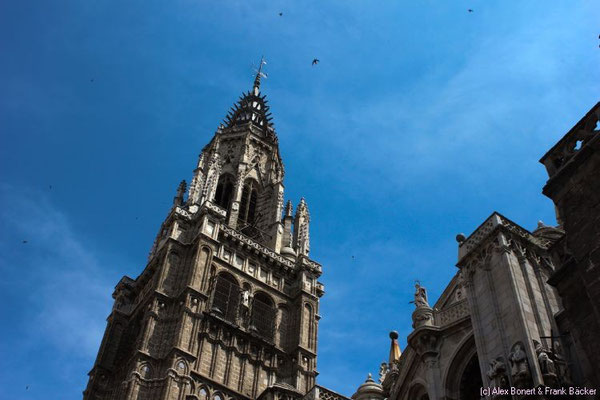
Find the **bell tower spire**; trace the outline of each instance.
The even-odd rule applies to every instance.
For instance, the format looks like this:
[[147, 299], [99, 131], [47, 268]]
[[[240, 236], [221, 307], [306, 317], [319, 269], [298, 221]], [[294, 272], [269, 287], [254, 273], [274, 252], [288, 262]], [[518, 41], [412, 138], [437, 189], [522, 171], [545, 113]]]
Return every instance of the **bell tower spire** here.
[[253, 91], [254, 95], [258, 95], [260, 92], [260, 88], [261, 78], [267, 78], [267, 74], [262, 72], [262, 67], [267, 64], [265, 59], [261, 55], [261, 60], [258, 69], [256, 70], [256, 74], [253, 87]]
[[283, 164], [265, 96], [259, 93], [265, 62], [263, 57], [257, 69], [253, 87], [242, 95], [199, 156], [187, 195], [185, 182], [180, 183], [168, 214], [158, 232], [145, 269], [136, 279], [125, 277], [118, 284], [114, 295], [115, 305], [109, 317], [105, 335], [83, 400], [135, 400], [149, 398], [167, 400], [208, 397], [247, 400], [301, 399], [314, 387], [317, 374], [317, 344], [319, 315], [319, 299], [324, 293], [324, 285], [317, 281], [323, 271], [321, 265], [309, 258], [309, 214], [305, 199], [300, 200], [295, 212], [290, 200], [284, 210]]

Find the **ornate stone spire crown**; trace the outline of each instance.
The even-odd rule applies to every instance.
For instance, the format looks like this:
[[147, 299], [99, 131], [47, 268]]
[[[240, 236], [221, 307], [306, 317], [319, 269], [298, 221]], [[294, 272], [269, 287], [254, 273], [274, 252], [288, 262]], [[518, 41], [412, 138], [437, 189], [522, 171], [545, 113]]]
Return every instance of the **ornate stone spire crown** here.
[[260, 94], [260, 88], [261, 78], [266, 78], [266, 74], [262, 72], [262, 68], [267, 62], [261, 59], [260, 65], [256, 72], [252, 90], [243, 94], [230, 110], [224, 120], [224, 124], [226, 128], [231, 128], [249, 124], [259, 129], [265, 139], [274, 142], [278, 140], [275, 132], [266, 96]]

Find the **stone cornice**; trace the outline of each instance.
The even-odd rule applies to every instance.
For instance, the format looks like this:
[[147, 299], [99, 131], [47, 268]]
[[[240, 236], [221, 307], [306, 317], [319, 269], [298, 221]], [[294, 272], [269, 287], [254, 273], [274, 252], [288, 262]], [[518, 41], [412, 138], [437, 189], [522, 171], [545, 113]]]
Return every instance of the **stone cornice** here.
[[267, 257], [274, 262], [280, 264], [284, 269], [288, 269], [292, 270], [295, 267], [293, 262], [276, 253], [276, 252], [257, 242], [253, 240], [232, 228], [226, 225], [221, 225], [220, 229], [226, 237], [230, 237], [258, 251], [262, 254]]
[[564, 170], [566, 166], [575, 162], [578, 157], [592, 141], [597, 141], [600, 136], [600, 130], [595, 130], [596, 125], [600, 116], [600, 102], [591, 108], [581, 120], [572, 128], [540, 159], [540, 163], [545, 164], [550, 180]]
[[466, 259], [477, 249], [488, 242], [488, 239], [494, 235], [497, 231], [502, 230], [510, 233], [544, 250], [548, 249], [551, 241], [536, 237], [531, 233], [517, 224], [503, 216], [497, 212], [493, 212], [466, 240], [459, 244], [459, 250], [457, 266], [462, 267], [465, 263]]

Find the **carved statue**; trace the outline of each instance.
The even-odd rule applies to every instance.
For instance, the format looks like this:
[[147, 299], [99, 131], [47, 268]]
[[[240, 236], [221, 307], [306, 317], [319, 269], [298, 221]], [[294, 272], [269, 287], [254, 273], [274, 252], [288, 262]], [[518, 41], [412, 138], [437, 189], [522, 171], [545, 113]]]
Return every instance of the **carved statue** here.
[[424, 307], [430, 307], [428, 303], [426, 289], [420, 285], [421, 284], [417, 281], [415, 285], [414, 303], [417, 308]]
[[249, 292], [250, 291], [246, 290], [242, 292], [242, 306], [249, 308]]
[[543, 375], [556, 375], [556, 369], [554, 363], [549, 356], [549, 351], [545, 348], [544, 348], [542, 344], [535, 340], [534, 339], [534, 344], [536, 353], [541, 371]]
[[490, 362], [490, 366], [487, 372], [488, 377], [493, 380], [498, 374], [505, 371], [505, 366], [503, 362], [498, 359], [494, 359]]
[[543, 351], [538, 354], [538, 359], [540, 366], [541, 371], [543, 375], [550, 374], [555, 375], [556, 373], [554, 362], [549, 358], [548, 354], [544, 351]]
[[499, 358], [494, 359], [490, 362], [490, 366], [487, 372], [487, 375], [490, 379], [492, 383], [495, 387], [505, 388], [508, 387], [508, 379], [506, 373], [506, 366], [503, 361], [502, 357], [497, 357]]
[[513, 347], [514, 350], [509, 354], [509, 360], [511, 364], [511, 376], [516, 377], [527, 376], [529, 373], [526, 353], [523, 349], [521, 343], [516, 343]]
[[389, 368], [387, 363], [386, 362], [382, 362], [380, 366], [379, 373], [379, 382], [382, 383], [383, 383], [388, 372]]

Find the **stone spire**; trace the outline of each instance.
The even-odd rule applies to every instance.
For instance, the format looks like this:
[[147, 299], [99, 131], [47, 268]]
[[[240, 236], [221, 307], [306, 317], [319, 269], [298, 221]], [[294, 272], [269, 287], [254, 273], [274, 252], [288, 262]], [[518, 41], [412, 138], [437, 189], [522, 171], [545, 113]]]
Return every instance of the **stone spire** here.
[[277, 142], [277, 138], [272, 122], [271, 114], [269, 111], [268, 102], [265, 95], [260, 96], [260, 88], [261, 78], [266, 78], [266, 74], [262, 72], [262, 68], [266, 63], [262, 58], [254, 80], [253, 89], [243, 94], [230, 110], [225, 118], [224, 122], [225, 128], [230, 128], [249, 124], [259, 129], [262, 133], [262, 137], [272, 142]]

